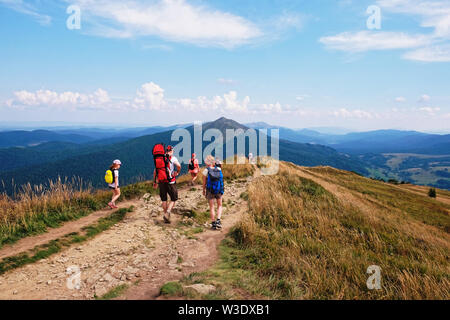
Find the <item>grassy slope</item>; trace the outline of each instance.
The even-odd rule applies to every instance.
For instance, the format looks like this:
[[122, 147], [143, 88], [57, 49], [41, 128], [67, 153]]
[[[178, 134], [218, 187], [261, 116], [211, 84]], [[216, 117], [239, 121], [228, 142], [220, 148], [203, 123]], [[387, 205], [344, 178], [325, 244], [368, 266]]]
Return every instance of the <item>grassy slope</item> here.
[[[319, 167], [306, 170], [312, 173], [321, 174], [325, 180], [339, 185], [351, 190], [364, 197], [369, 197], [376, 200], [380, 203], [379, 207], [384, 208], [395, 209], [408, 214], [408, 219], [414, 219], [423, 223], [437, 227], [447, 232], [450, 232], [450, 223], [449, 214], [450, 206], [437, 201], [426, 196], [426, 194], [422, 197], [385, 183], [368, 179], [348, 172], [326, 167]], [[447, 192], [443, 190], [439, 192]]]
[[[450, 299], [449, 267], [448, 262], [450, 251], [448, 206], [431, 199], [404, 191], [391, 185], [370, 180], [351, 173], [329, 168], [303, 169], [290, 164], [283, 164], [278, 175], [263, 177], [248, 189], [249, 213], [224, 242], [221, 247], [222, 259], [215, 267], [203, 273], [191, 275], [183, 281], [187, 283], [199, 282], [215, 284], [218, 289], [215, 294], [202, 298], [251, 298], [265, 297], [273, 299]], [[307, 170], [344, 187], [362, 202], [354, 203], [338, 198], [313, 181], [300, 176], [301, 170]], [[369, 276], [366, 271], [371, 264], [381, 266], [382, 290], [367, 290], [366, 282]]]

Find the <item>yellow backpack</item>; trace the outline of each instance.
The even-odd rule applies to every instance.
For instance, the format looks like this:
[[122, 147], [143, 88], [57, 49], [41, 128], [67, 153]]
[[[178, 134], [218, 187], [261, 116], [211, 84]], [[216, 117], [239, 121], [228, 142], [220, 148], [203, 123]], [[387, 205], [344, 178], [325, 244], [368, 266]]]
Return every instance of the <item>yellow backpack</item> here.
[[106, 171], [105, 176], [105, 182], [109, 184], [112, 184], [114, 180], [113, 173], [111, 169], [110, 169]]

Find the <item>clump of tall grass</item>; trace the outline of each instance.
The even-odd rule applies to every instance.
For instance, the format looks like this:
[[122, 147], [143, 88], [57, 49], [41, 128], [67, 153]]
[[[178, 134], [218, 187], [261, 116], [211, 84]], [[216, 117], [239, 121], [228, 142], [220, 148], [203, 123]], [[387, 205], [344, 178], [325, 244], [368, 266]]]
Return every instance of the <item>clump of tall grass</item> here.
[[[436, 227], [426, 226], [416, 230], [417, 222], [413, 217], [380, 210], [375, 206], [371, 210], [363, 211], [357, 206], [342, 201], [316, 183], [299, 175], [300, 168], [281, 163], [279, 174], [263, 177], [248, 188], [249, 213], [234, 229], [231, 234], [235, 248], [239, 250], [238, 259], [233, 262], [235, 267], [249, 270], [260, 279], [255, 294], [265, 294], [274, 299], [450, 299], [450, 288], [448, 262], [450, 244], [448, 234]], [[368, 290], [366, 283], [368, 277], [367, 268], [372, 265], [379, 265], [382, 271], [382, 290]]]
[[[223, 175], [225, 180], [229, 182], [233, 180], [244, 178], [253, 175], [255, 170], [254, 166], [249, 163], [247, 157], [240, 157], [238, 162], [237, 156], [235, 156], [235, 162], [229, 161], [225, 161], [222, 165], [222, 169]], [[188, 184], [191, 180], [191, 175], [192, 174], [188, 173], [177, 178], [177, 185], [182, 186]], [[203, 173], [204, 167], [199, 169], [198, 177], [195, 183], [198, 184], [203, 184]]]
[[245, 178], [253, 175], [255, 169], [254, 165], [250, 164], [248, 157], [235, 155], [234, 158], [230, 158], [226, 159], [222, 165], [222, 169], [223, 175], [225, 180], [230, 181]]

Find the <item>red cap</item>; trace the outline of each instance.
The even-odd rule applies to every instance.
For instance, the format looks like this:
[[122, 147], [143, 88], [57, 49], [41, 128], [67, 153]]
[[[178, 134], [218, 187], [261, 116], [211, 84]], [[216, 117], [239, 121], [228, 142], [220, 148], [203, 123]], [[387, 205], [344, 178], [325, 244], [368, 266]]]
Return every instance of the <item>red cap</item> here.
[[173, 150], [173, 148], [170, 144], [168, 147], [167, 145], [166, 151], [168, 152]]
[[193, 152], [192, 157], [196, 157], [196, 154], [194, 153]]

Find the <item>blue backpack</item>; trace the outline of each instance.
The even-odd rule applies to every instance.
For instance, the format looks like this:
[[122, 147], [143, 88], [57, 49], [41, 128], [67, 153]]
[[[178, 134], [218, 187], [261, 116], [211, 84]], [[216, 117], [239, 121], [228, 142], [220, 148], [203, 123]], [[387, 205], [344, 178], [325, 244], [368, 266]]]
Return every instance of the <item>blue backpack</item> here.
[[224, 187], [223, 174], [221, 170], [216, 167], [212, 168], [207, 168], [208, 171], [206, 189], [212, 194], [224, 194]]

